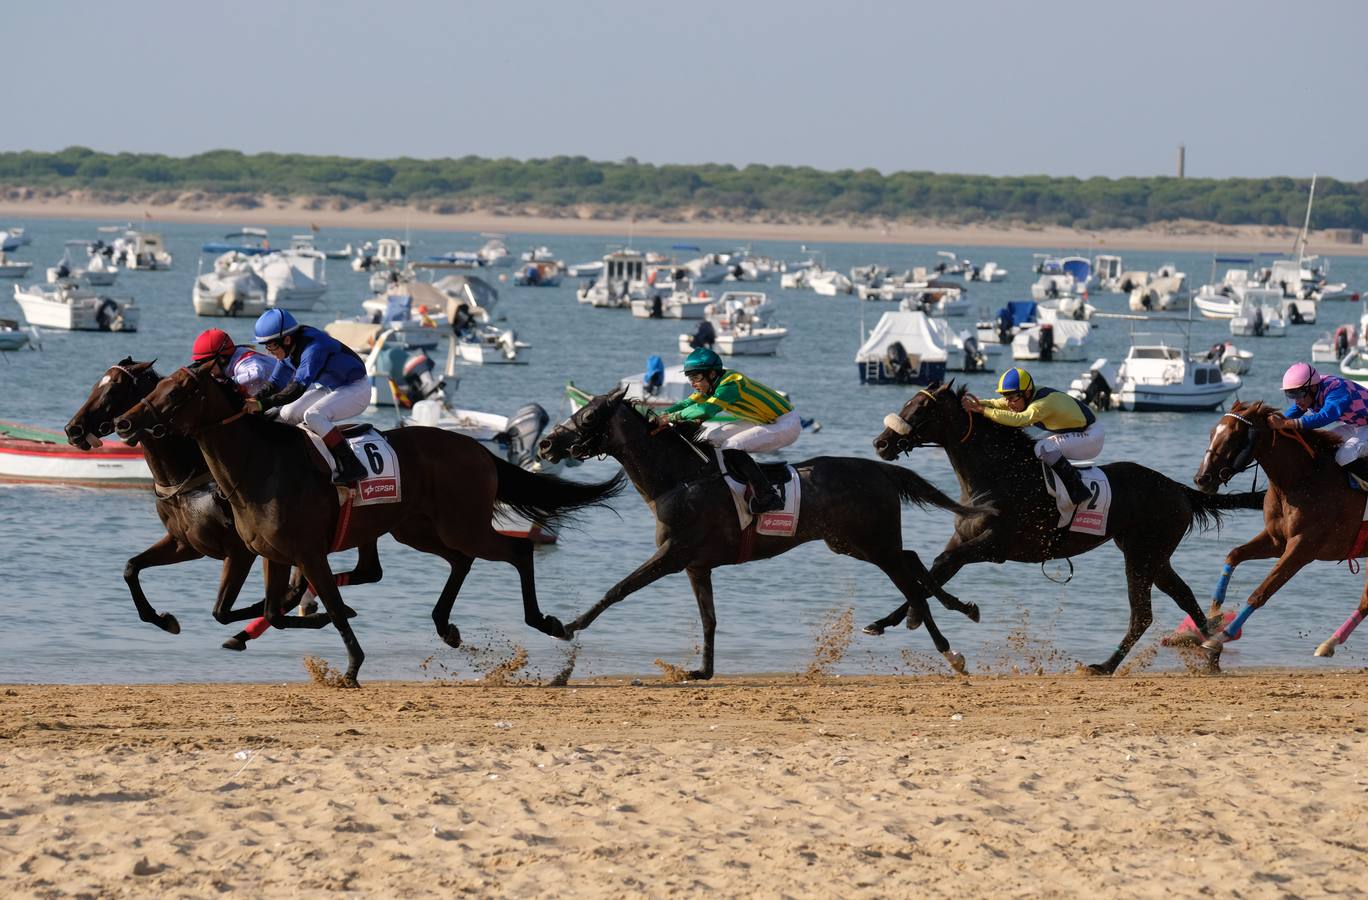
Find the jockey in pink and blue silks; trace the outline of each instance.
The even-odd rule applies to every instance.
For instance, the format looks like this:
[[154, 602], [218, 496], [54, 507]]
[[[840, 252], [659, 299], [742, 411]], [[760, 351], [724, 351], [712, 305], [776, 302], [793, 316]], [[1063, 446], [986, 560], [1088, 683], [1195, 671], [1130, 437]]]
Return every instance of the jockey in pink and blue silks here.
[[1335, 375], [1323, 375], [1302, 361], [1291, 366], [1284, 375], [1282, 385], [1284, 394], [1292, 403], [1279, 418], [1270, 419], [1271, 424], [1280, 430], [1304, 430], [1323, 427], [1340, 435], [1344, 440], [1335, 453], [1335, 461], [1348, 472], [1368, 483], [1368, 430], [1368, 388]]

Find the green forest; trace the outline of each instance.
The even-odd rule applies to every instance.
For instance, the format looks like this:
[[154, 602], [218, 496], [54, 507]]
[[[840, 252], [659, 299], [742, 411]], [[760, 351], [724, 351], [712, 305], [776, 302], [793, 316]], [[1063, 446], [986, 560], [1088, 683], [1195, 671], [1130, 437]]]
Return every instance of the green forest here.
[[[687, 210], [766, 217], [882, 218], [960, 223], [990, 222], [1072, 226], [1078, 228], [1123, 228], [1184, 219], [1239, 225], [1301, 226], [1310, 180], [1279, 177], [1256, 179], [995, 177], [911, 171], [883, 174], [873, 169], [829, 171], [793, 166], [655, 165], [635, 161], [597, 162], [580, 156], [525, 160], [467, 157], [427, 160], [404, 158], [384, 160], [220, 150], [187, 157], [124, 153], [109, 154], [72, 146], [59, 152], [0, 152], [0, 186], [54, 191], [83, 190], [168, 202], [185, 190], [217, 195], [342, 198], [353, 203], [413, 203], [441, 213], [505, 205], [549, 211], [586, 205], [646, 216], [666, 216]], [[1319, 178], [1312, 227], [1368, 229], [1368, 183]]]

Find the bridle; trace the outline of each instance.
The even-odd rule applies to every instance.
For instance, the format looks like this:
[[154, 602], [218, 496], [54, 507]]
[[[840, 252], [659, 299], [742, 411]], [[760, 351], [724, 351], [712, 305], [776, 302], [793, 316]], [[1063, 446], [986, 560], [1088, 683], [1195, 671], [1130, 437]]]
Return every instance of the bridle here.
[[[916, 448], [930, 445], [935, 442], [915, 442], [908, 439], [912, 432], [911, 425], [899, 414], [890, 413], [885, 418], [883, 424], [899, 436], [898, 443], [900, 452], [907, 453]], [[958, 443], [963, 444], [969, 440], [974, 430], [974, 414], [968, 414], [968, 423], [964, 434], [959, 438]], [[920, 389], [917, 395], [926, 397], [933, 403], [938, 402], [937, 396], [929, 390]]]
[[[1221, 419], [1230, 418], [1245, 424], [1248, 428], [1244, 444], [1236, 453], [1229, 466], [1223, 466], [1215, 473], [1218, 485], [1225, 485], [1238, 474], [1259, 467], [1259, 461], [1254, 455], [1260, 429], [1265, 426], [1252, 419], [1235, 412], [1227, 412], [1222, 415]], [[1297, 442], [1311, 458], [1315, 458], [1315, 451], [1300, 432], [1289, 432], [1289, 437]], [[1203, 466], [1213, 454], [1214, 445], [1210, 443], [1203, 457]], [[1280, 434], [1280, 429], [1270, 428], [1274, 445]]]

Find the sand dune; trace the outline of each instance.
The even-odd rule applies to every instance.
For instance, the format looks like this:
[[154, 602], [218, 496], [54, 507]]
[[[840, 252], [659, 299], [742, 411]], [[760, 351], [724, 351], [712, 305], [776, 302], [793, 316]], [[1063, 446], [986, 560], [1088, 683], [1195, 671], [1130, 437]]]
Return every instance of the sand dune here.
[[778, 896], [1197, 894], [1205, 889], [1256, 897], [1358, 890], [1354, 866], [1368, 849], [1363, 802], [1367, 674], [1290, 672], [1224, 676], [854, 679], [747, 678], [703, 686], [604, 681], [561, 689], [378, 683], [349, 693], [312, 685], [12, 686], [0, 701], [0, 892], [9, 895], [295, 895], [347, 889], [374, 895], [619, 896], [715, 893]]

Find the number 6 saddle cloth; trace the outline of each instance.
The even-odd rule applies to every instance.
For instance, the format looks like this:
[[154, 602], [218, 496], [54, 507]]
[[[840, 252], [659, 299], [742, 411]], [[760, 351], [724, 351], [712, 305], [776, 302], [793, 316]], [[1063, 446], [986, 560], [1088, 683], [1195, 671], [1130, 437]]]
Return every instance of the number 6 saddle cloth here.
[[[343, 436], [349, 447], [368, 472], [351, 490], [353, 506], [364, 506], [400, 502], [402, 498], [400, 472], [396, 454], [382, 432], [370, 425], [362, 423], [342, 426]], [[311, 431], [300, 426], [309, 437], [319, 457], [320, 464], [332, 477], [337, 471], [335, 461], [321, 439]], [[339, 486], [339, 496], [348, 489]]]
[[1090, 493], [1090, 497], [1079, 504], [1076, 511], [1071, 503], [1068, 493], [1052, 469], [1042, 463], [1045, 476], [1047, 491], [1056, 501], [1059, 514], [1058, 528], [1067, 528], [1072, 531], [1099, 536], [1106, 536], [1109, 510], [1112, 497], [1111, 486], [1101, 466], [1076, 467]]

